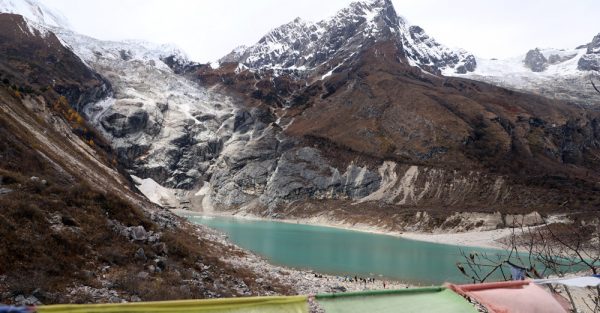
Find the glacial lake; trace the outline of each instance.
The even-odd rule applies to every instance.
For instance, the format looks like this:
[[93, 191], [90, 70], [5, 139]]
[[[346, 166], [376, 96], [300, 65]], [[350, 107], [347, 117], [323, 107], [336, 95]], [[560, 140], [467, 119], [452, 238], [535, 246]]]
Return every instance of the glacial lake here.
[[[421, 285], [432, 285], [447, 282], [471, 282], [456, 268], [456, 263], [465, 261], [460, 253], [461, 249], [467, 253], [474, 252], [486, 252], [490, 256], [500, 254], [501, 250], [457, 246], [419, 241], [392, 236], [327, 227], [262, 220], [254, 220], [230, 217], [213, 217], [181, 214], [192, 222], [202, 224], [225, 233], [234, 244], [263, 256], [272, 263], [305, 270], [313, 270], [317, 272], [343, 276], [359, 276], [391, 279]], [[510, 273], [509, 268], [504, 268], [504, 273]]]

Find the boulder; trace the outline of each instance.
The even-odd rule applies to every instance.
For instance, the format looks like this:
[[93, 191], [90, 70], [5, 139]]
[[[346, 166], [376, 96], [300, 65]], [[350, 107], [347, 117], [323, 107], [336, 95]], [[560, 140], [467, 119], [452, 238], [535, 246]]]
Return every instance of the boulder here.
[[154, 233], [150, 235], [149, 234], [148, 241], [149, 243], [153, 243], [157, 242], [160, 238], [160, 233]]
[[157, 270], [163, 271], [165, 270], [167, 266], [166, 262], [166, 258], [162, 257], [159, 257], [154, 260], [155, 265]]
[[149, 277], [150, 275], [149, 273], [145, 271], [142, 271], [140, 272], [136, 275], [138, 278], [145, 279]]
[[165, 255], [168, 253], [168, 249], [166, 244], [161, 242], [162, 243], [157, 243], [152, 246], [154, 252], [160, 255]]
[[12, 192], [12, 189], [6, 188], [0, 188], [0, 195], [4, 195], [9, 193]]
[[123, 300], [117, 296], [110, 296], [109, 299], [109, 303], [119, 303], [123, 302]]
[[148, 233], [143, 226], [140, 225], [140, 226], [131, 227], [130, 237], [132, 240], [139, 241], [143, 241], [148, 239]]
[[14, 301], [16, 305], [25, 306], [29, 306], [38, 305], [42, 303], [34, 296], [33, 295], [26, 297], [23, 295], [17, 295], [14, 299]]
[[465, 74], [468, 72], [472, 72], [476, 70], [477, 64], [475, 57], [472, 55], [467, 55], [463, 61], [463, 63], [457, 66], [455, 71], [459, 74]]
[[133, 295], [132, 297], [131, 295], [130, 302], [140, 302], [142, 301], [140, 297], [136, 295]]
[[136, 260], [146, 261], [147, 259], [143, 248], [139, 248], [138, 251], [137, 249], [134, 256]]

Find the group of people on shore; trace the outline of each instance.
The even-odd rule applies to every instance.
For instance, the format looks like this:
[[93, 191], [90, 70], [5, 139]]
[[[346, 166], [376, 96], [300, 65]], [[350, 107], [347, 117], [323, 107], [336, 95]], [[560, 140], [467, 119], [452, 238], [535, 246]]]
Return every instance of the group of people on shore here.
[[375, 283], [375, 278], [370, 277], [366, 278], [355, 276], [354, 277], [348, 276], [344, 276], [343, 278], [342, 276], [342, 281], [352, 282], [369, 283]]
[[[367, 278], [360, 277], [356, 275], [354, 277], [346, 275], [347, 276], [337, 276], [337, 279], [342, 282], [359, 283], [365, 284], [365, 286], [368, 284], [374, 284], [376, 283], [376, 279], [372, 277], [365, 277]], [[384, 280], [382, 280], [382, 283], [384, 290], [387, 286], [387, 282]], [[323, 275], [314, 273], [315, 278], [323, 278]]]

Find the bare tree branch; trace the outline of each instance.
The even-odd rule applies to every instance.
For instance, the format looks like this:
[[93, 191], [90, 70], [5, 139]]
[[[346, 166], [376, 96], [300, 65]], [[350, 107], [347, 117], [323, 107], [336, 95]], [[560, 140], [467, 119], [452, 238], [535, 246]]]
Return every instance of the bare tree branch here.
[[[546, 278], [550, 276], [564, 277], [568, 273], [574, 272], [589, 271], [594, 274], [598, 274], [600, 263], [600, 224], [591, 229], [589, 224], [581, 223], [572, 225], [560, 224], [549, 225], [545, 224], [533, 227], [513, 226], [510, 237], [505, 239], [507, 246], [504, 254], [492, 257], [485, 253], [467, 253], [461, 251], [465, 266], [460, 265], [461, 272], [475, 282], [483, 282], [499, 271], [505, 281], [513, 275], [506, 275], [502, 267], [507, 264], [527, 269], [527, 276], [537, 278]], [[584, 309], [588, 312], [600, 313], [600, 285], [594, 289], [588, 289], [588, 295], [576, 295], [582, 304], [576, 305], [575, 295], [566, 285], [558, 289], [554, 286], [548, 285], [552, 293], [562, 289], [571, 303], [574, 311], [578, 313], [577, 309]]]
[[594, 83], [591, 77], [590, 80], [590, 81], [594, 89], [599, 93], [600, 93], [600, 91], [596, 85]]

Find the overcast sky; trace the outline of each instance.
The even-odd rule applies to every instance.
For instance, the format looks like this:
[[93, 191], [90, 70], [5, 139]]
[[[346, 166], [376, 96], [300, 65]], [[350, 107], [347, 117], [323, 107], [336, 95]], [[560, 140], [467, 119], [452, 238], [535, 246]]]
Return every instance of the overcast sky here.
[[[42, 0], [47, 6], [63, 13], [76, 31], [96, 38], [113, 40], [126, 39], [141, 39], [161, 43], [174, 43], [184, 50], [194, 61], [205, 62], [217, 59], [239, 45], [256, 43], [268, 30], [297, 18], [316, 21], [329, 17], [352, 1], [346, 0], [132, 0]], [[489, 58], [500, 58], [520, 55], [535, 47], [571, 48], [590, 42], [594, 35], [600, 33], [600, 0], [393, 0], [396, 11], [412, 24], [421, 26], [430, 35], [449, 47], [461, 47], [479, 56]]]

